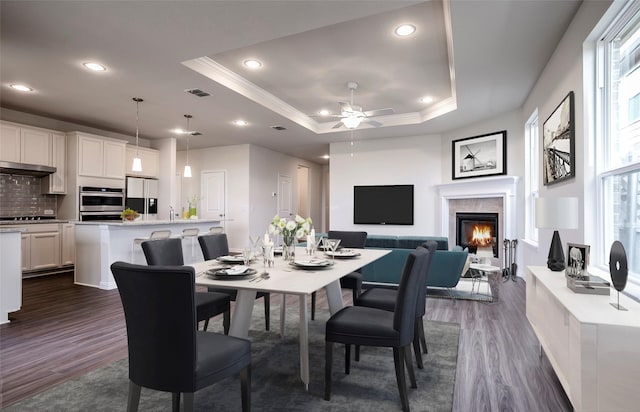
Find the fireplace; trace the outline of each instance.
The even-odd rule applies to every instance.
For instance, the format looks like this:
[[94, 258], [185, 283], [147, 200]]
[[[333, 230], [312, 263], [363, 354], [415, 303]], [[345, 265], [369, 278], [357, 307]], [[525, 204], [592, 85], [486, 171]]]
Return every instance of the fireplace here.
[[498, 213], [476, 213], [468, 212], [460, 213], [456, 213], [456, 244], [464, 248], [468, 248], [470, 253], [491, 257], [498, 258], [499, 245], [498, 238], [499, 231], [498, 222]]

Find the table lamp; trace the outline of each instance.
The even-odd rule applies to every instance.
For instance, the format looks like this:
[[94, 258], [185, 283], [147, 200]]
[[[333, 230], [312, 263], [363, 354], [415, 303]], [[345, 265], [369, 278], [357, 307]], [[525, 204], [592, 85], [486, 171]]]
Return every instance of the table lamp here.
[[578, 217], [579, 211], [578, 198], [574, 197], [546, 197], [536, 199], [535, 222], [537, 228], [544, 229], [553, 229], [554, 231], [548, 256], [547, 265], [550, 270], [555, 271], [561, 271], [565, 269], [565, 258], [562, 243], [557, 229], [577, 229], [579, 221]]

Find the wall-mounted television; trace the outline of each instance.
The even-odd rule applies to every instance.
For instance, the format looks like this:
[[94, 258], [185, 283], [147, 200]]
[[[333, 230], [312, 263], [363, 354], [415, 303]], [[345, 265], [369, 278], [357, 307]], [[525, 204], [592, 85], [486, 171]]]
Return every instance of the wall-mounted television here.
[[375, 185], [373, 186], [354, 186], [354, 224], [374, 224], [397, 225], [413, 225], [414, 221], [414, 185]]

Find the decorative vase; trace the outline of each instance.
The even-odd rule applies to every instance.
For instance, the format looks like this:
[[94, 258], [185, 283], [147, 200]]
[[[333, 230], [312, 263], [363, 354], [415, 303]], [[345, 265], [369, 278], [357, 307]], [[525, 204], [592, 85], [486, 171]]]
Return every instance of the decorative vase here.
[[194, 204], [189, 204], [189, 217], [196, 216], [197, 216], [197, 212], [196, 205]]
[[283, 236], [283, 257], [285, 261], [294, 261], [295, 259], [295, 236]]

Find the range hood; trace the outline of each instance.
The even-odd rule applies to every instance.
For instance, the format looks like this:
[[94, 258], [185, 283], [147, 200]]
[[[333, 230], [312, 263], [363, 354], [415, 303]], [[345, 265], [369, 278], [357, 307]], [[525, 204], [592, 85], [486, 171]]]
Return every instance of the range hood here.
[[56, 167], [19, 163], [14, 162], [0, 161], [0, 173], [10, 174], [17, 175], [27, 175], [31, 176], [40, 177], [46, 176], [56, 172], [57, 171]]

